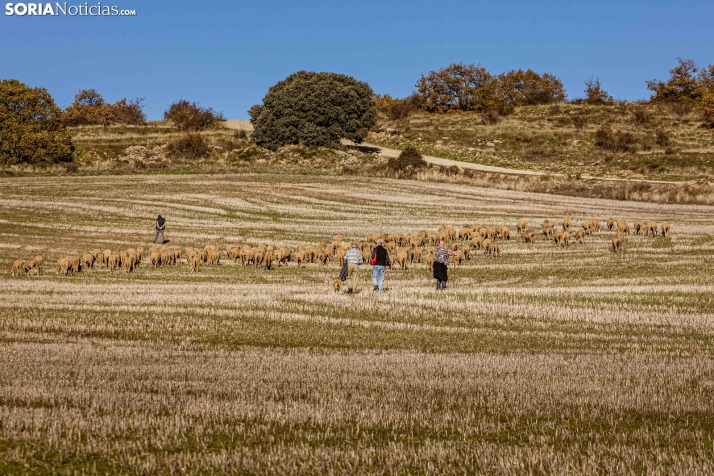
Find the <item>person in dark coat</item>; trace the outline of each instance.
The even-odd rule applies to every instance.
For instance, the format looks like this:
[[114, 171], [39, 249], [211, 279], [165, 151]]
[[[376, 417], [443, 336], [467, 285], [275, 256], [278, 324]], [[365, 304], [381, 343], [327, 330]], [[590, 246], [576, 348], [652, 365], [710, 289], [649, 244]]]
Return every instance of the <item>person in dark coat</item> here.
[[163, 244], [164, 240], [164, 233], [165, 229], [166, 221], [161, 215], [158, 215], [155, 225], [156, 232], [153, 241], [154, 243], [158, 243], [156, 242], [160, 235], [160, 240], [159, 244]]
[[383, 285], [387, 266], [391, 264], [388, 252], [383, 245], [383, 239], [377, 240], [377, 245], [372, 252], [370, 263], [373, 265], [373, 291], [383, 291]]
[[436, 290], [445, 290], [448, 279], [448, 256], [456, 256], [456, 253], [448, 250], [445, 247], [445, 243], [442, 239], [436, 248], [433, 267], [433, 276], [436, 280]]

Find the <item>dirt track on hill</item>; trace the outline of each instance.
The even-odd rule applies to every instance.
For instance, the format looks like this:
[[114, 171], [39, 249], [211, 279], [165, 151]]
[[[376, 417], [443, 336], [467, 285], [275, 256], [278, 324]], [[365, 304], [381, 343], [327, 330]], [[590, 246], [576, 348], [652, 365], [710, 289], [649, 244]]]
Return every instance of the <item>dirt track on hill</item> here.
[[[567, 177], [567, 174], [549, 173], [539, 171], [508, 168], [455, 160], [431, 156], [423, 156], [424, 160], [428, 163], [435, 165], [450, 167], [455, 166], [465, 169], [475, 170], [483, 172], [513, 175], [532, 176], [541, 176], [548, 175], [556, 177]], [[342, 144], [348, 146], [357, 147], [364, 151], [369, 151], [387, 157], [397, 157], [401, 151], [395, 149], [391, 149], [368, 143], [364, 143], [357, 145], [348, 139], [343, 139]], [[599, 177], [588, 175], [583, 175], [580, 179], [588, 180], [661, 184], [680, 184], [686, 182], [638, 179], [631, 179], [612, 177]], [[249, 120], [228, 120], [224, 122], [224, 126], [230, 129], [252, 131], [253, 127]]]

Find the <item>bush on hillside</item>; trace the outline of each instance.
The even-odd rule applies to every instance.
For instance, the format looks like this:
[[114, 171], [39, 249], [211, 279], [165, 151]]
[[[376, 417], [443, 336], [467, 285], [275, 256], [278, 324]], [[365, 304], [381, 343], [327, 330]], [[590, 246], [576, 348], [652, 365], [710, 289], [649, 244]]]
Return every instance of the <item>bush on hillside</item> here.
[[169, 121], [180, 130], [185, 131], [200, 131], [215, 127], [219, 121], [225, 120], [221, 112], [216, 112], [211, 108], [203, 108], [196, 102], [190, 102], [186, 100], [180, 100], [173, 103], [164, 113], [164, 120]]
[[209, 143], [202, 135], [194, 133], [184, 135], [173, 140], [167, 145], [166, 152], [168, 157], [176, 159], [196, 160], [207, 157], [210, 154], [211, 150]]
[[0, 80], [0, 164], [9, 165], [21, 163], [34, 164], [69, 162], [73, 160], [74, 149], [70, 135], [62, 122], [62, 112], [45, 88], [31, 88], [16, 79]]
[[427, 166], [427, 165], [422, 156], [416, 148], [412, 146], [408, 146], [402, 151], [398, 157], [389, 159], [387, 165], [391, 169], [396, 172], [412, 172]]
[[75, 97], [74, 101], [64, 112], [64, 123], [68, 126], [95, 125], [111, 125], [116, 124], [141, 125], [146, 123], [146, 118], [142, 106], [143, 98], [138, 98], [131, 100], [124, 98], [113, 104], [107, 103], [101, 94], [94, 89], [79, 90]]
[[586, 96], [582, 103], [590, 105], [602, 105], [611, 104], [614, 102], [612, 97], [601, 86], [599, 78], [591, 78], [585, 82], [586, 88], [584, 91]]
[[272, 87], [263, 99], [263, 103], [252, 107], [249, 112], [254, 129], [252, 137], [258, 145], [273, 150], [285, 145], [298, 144], [309, 146], [319, 146], [338, 147], [342, 137], [360, 143], [377, 120], [377, 109], [373, 100], [374, 94], [370, 86], [349, 76], [333, 73], [300, 71], [289, 76]]
[[621, 153], [633, 151], [637, 140], [631, 133], [624, 131], [614, 131], [608, 126], [601, 126], [594, 134], [594, 139], [597, 146], [603, 149]]

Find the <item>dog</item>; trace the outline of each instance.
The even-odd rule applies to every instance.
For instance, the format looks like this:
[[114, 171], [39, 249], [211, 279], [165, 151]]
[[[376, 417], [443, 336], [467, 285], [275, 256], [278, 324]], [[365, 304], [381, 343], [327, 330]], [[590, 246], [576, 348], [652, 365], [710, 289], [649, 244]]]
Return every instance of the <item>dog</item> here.
[[335, 277], [334, 279], [333, 277], [333, 288], [336, 293], [340, 291], [341, 287], [341, 282], [339, 277]]

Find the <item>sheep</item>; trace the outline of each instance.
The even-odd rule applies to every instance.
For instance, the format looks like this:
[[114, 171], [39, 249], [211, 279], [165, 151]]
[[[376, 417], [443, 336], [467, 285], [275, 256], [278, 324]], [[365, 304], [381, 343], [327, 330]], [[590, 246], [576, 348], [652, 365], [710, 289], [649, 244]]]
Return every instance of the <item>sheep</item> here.
[[577, 230], [574, 236], [577, 241], [578, 242], [582, 244], [586, 243], [585, 242], [585, 236], [586, 234], [584, 229], [579, 229], [581, 230]]
[[11, 272], [11, 277], [19, 276], [21, 271], [23, 271], [24, 261], [21, 259], [17, 259], [13, 264]]
[[299, 269], [301, 267], [304, 262], [305, 258], [304, 253], [301, 251], [299, 251], [295, 253], [295, 258]]
[[527, 226], [527, 220], [522, 218], [523, 219], [519, 219], [517, 223], [517, 230], [518, 234], [522, 234], [526, 230]]
[[554, 221], [548, 219], [541, 221], [541, 228], [543, 229], [550, 228], [554, 228], [556, 224]]
[[501, 229], [501, 238], [505, 240], [510, 241], [510, 230], [506, 227], [504, 225]]
[[462, 254], [458, 251], [457, 250], [453, 257], [453, 264], [455, 268], [459, 266], [461, 262], [462, 258]]
[[658, 227], [656, 223], [654, 222], [649, 222], [647, 225], [647, 233], [654, 237], [658, 234]]
[[479, 234], [472, 239], [471, 245], [477, 250], [481, 250], [482, 249], [482, 245], [483, 239]]
[[607, 230], [609, 231], [613, 231], [614, 228], [616, 223], [614, 219], [613, 218], [609, 218], [607, 221]]
[[57, 263], [55, 270], [58, 274], [60, 273], [66, 276], [72, 273], [72, 266], [70, 260], [67, 258], [60, 258]]
[[102, 262], [107, 268], [108, 266], [109, 259], [112, 254], [112, 251], [109, 249], [105, 249], [103, 252], [103, 258]]
[[95, 261], [95, 256], [91, 253], [84, 253], [82, 257], [82, 264], [87, 267], [91, 269], [93, 268]]
[[406, 265], [407, 261], [407, 253], [405, 250], [401, 250], [397, 252], [397, 262], [400, 266], [403, 269], [407, 269]]
[[494, 258], [496, 257], [500, 257], [500, 248], [497, 242], [494, 242], [490, 245], [489, 250], [489, 255]]
[[555, 244], [559, 246], [562, 242], [562, 238], [563, 234], [562, 230], [557, 230], [554, 235], [553, 240]]
[[75, 273], [81, 271], [81, 267], [80, 258], [77, 254], [73, 256], [69, 257], [72, 267], [73, 273]]
[[39, 270], [37, 268], [37, 264], [35, 260], [34, 259], [30, 259], [24, 263], [23, 270], [26, 275], [30, 275], [34, 273], [39, 274]]
[[426, 258], [426, 263], [429, 269], [432, 269], [435, 257], [434, 253], [428, 252]]
[[553, 235], [554, 231], [553, 227], [544, 227], [542, 233], [547, 241], [553, 238]]
[[600, 230], [600, 221], [597, 219], [590, 219], [593, 230], [593, 232], [599, 232]]
[[[241, 256], [241, 262], [242, 266], [246, 266], [253, 263], [254, 258], [254, 254], [253, 250], [249, 247], [247, 247], [242, 249]], [[201, 260], [202, 262], [206, 262], [202, 259]], [[300, 251], [301, 255], [302, 257], [302, 251], [301, 253]]]
[[208, 264], [215, 265], [219, 265], [220, 263], [220, 252], [216, 249], [212, 249], [207, 251], [207, 260]]
[[[274, 251], [272, 246], [269, 246], [267, 250], [266, 249], [265, 262], [265, 269], [268, 270], [272, 270], [273, 256]], [[326, 255], [325, 261], [329, 256], [330, 255]]]
[[569, 231], [572, 225], [572, 223], [570, 219], [567, 218], [563, 220], [562, 225], [563, 231]]
[[127, 255], [127, 259], [123, 260], [123, 266], [126, 273], [132, 272], [134, 268], [134, 263], [132, 259], [130, 259]]
[[143, 255], [144, 251], [143, 247], [140, 246], [136, 248], [136, 264], [134, 265], [138, 266], [141, 263], [143, 259]]
[[199, 266], [201, 262], [200, 256], [197, 255], [199, 254], [194, 254], [190, 259], [189, 264], [190, 262], [190, 268], [191, 272], [198, 272], [199, 270]]
[[565, 231], [562, 235], [561, 238], [561, 242], [562, 246], [567, 247], [569, 247], [570, 236], [569, 232]]
[[471, 228], [467, 227], [462, 227], [459, 231], [458, 235], [461, 240], [470, 240], [471, 238], [472, 232]]
[[466, 260], [470, 260], [470, 253], [471, 249], [469, 244], [464, 244], [462, 247], [461, 252]]
[[166, 266], [170, 264], [171, 257], [168, 250], [164, 249], [164, 250], [160, 252], [160, 265], [162, 266]]
[[482, 247], [484, 250], [484, 254], [490, 254], [490, 250], [492, 243], [493, 242], [489, 239], [485, 239], [482, 243]]
[[661, 224], [661, 232], [662, 236], [667, 237], [669, 236], [670, 230], [670, 224], [666, 221]]
[[43, 258], [41, 255], [37, 255], [34, 259], [36, 263], [37, 271], [38, 269], [38, 274], [41, 273], [42, 273], [43, 262]]
[[639, 235], [643, 230], [643, 222], [640, 220], [636, 220], [633, 227], [634, 229], [634, 233], [635, 235]]
[[623, 220], [618, 220], [617, 223], [617, 234], [620, 235], [626, 234], [630, 235], [632, 234], [629, 225]]
[[622, 238], [620, 234], [618, 234], [613, 237], [612, 242], [613, 252], [616, 253], [621, 250], [622, 252], [623, 242]]
[[157, 251], [155, 251], [150, 253], [150, 262], [154, 269], [161, 265], [161, 253]]
[[[120, 255], [116, 253], [112, 253], [109, 257], [107, 264], [107, 266], [111, 272], [112, 272], [120, 266]], [[152, 255], [152, 264], [153, 262], [153, 253]], [[156, 267], [156, 265], [153, 266]]]
[[524, 239], [524, 243], [533, 243], [534, 238], [535, 234], [534, 230], [530, 229], [527, 229], [521, 232]]

